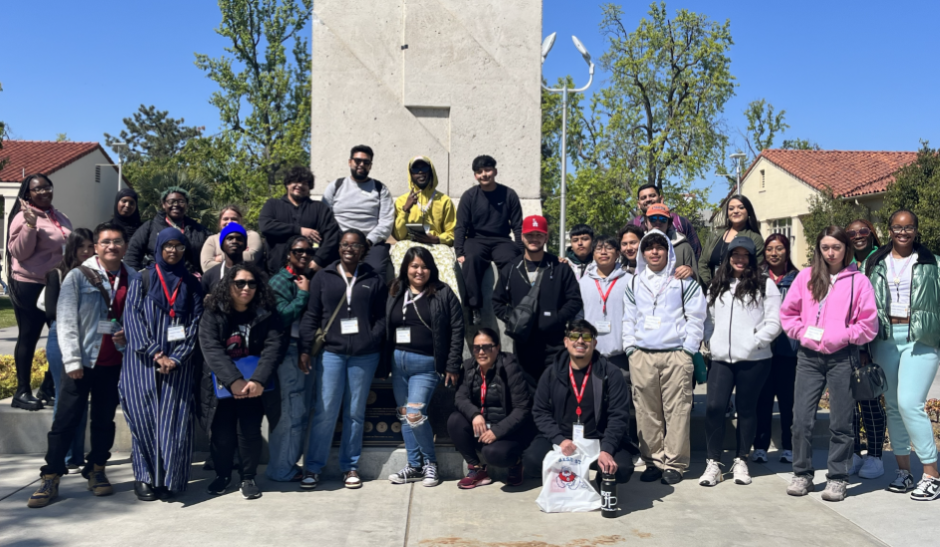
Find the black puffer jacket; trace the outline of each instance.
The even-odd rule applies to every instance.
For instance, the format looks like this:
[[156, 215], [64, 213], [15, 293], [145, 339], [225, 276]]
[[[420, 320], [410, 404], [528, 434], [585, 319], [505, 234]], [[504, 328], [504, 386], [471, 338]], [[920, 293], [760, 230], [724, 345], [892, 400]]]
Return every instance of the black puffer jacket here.
[[[487, 374], [487, 400], [491, 400], [491, 395], [497, 395], [500, 402], [499, 406], [489, 405], [485, 407], [483, 416], [491, 425], [491, 429], [498, 439], [521, 429], [533, 426], [531, 412], [531, 400], [528, 383], [520, 366], [512, 354], [500, 352], [494, 365]], [[469, 359], [463, 363], [464, 375], [456, 394], [455, 403], [457, 410], [471, 422], [475, 416], [480, 414], [480, 396], [482, 381], [479, 364], [473, 359]]]
[[[166, 222], [166, 217], [161, 214], [156, 217], [144, 223], [139, 227], [130, 241], [124, 261], [127, 266], [138, 271], [142, 270], [154, 262], [153, 253], [159, 233], [164, 229], [170, 227]], [[184, 217], [183, 232], [189, 243], [185, 257], [187, 268], [190, 273], [201, 273], [200, 253], [209, 235], [208, 230], [196, 221], [188, 217]]]
[[[436, 370], [442, 374], [446, 372], [459, 373], [462, 355], [465, 329], [461, 304], [451, 288], [443, 283], [439, 283], [433, 295], [427, 298], [431, 313], [431, 318], [422, 318], [431, 329], [432, 335]], [[392, 330], [391, 322], [386, 319], [385, 327], [386, 333], [386, 341], [384, 359], [389, 366], [395, 344], [395, 334]], [[396, 295], [388, 297], [385, 309], [385, 317], [390, 318], [395, 305], [401, 307], [405, 288]]]

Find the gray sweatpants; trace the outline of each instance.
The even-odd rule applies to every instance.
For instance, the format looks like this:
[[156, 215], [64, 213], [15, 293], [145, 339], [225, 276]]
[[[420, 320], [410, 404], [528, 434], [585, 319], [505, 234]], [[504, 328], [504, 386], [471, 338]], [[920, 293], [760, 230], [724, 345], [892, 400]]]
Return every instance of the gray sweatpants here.
[[792, 431], [793, 453], [793, 471], [795, 475], [814, 475], [812, 438], [819, 401], [828, 384], [830, 409], [830, 441], [828, 455], [828, 479], [848, 480], [852, 459], [854, 440], [853, 425], [855, 402], [852, 396], [850, 385], [852, 368], [851, 360], [856, 348], [848, 347], [831, 354], [825, 354], [803, 348], [799, 349], [796, 369], [794, 413]]

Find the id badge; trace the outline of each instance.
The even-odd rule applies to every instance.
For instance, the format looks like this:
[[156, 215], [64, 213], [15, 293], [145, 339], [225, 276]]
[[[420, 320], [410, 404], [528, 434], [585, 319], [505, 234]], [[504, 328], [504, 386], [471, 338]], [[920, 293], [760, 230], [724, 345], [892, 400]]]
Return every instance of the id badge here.
[[360, 333], [359, 332], [358, 318], [353, 318], [351, 319], [345, 319], [341, 320], [341, 335], [352, 335]]
[[822, 340], [824, 329], [819, 327], [813, 326], [808, 327], [804, 337], [810, 340], [816, 341], [818, 342]]
[[576, 423], [572, 425], [572, 439], [574, 443], [578, 444], [584, 441], [584, 424]]
[[595, 323], [595, 326], [599, 334], [607, 334], [611, 332], [611, 321], [600, 321]]
[[909, 317], [909, 310], [905, 304], [899, 303], [891, 303], [890, 308], [890, 316], [898, 318], [905, 318]]
[[662, 321], [660, 317], [652, 316], [646, 316], [644, 323], [644, 330], [657, 330], [661, 328], [661, 323]]
[[111, 321], [105, 320], [99, 320], [97, 324], [97, 334], [108, 335], [113, 334], [114, 330], [114, 325]]
[[169, 326], [167, 333], [167, 340], [170, 342], [174, 342], [183, 340], [186, 338], [185, 329], [183, 326]]
[[410, 327], [400, 327], [396, 329], [396, 343], [401, 344], [411, 344], [411, 332]]

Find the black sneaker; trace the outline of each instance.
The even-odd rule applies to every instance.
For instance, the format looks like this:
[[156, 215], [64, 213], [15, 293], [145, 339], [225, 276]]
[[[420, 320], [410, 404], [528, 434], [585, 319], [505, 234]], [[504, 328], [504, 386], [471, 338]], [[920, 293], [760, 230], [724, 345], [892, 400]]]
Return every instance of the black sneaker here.
[[220, 495], [224, 493], [229, 487], [231, 483], [231, 476], [223, 477], [218, 475], [209, 485], [207, 489], [207, 493], [211, 495]]
[[683, 480], [682, 474], [674, 470], [669, 469], [664, 471], [662, 476], [661, 483], [667, 485], [672, 485], [677, 484]]
[[11, 402], [11, 406], [14, 408], [18, 408], [29, 411], [37, 411], [43, 409], [43, 405], [41, 401], [33, 396], [30, 391], [24, 391], [19, 394], [15, 395]]
[[262, 497], [262, 493], [260, 489], [257, 485], [254, 479], [246, 479], [241, 481], [240, 489], [244, 499], [256, 499]]
[[908, 471], [900, 469], [896, 469], [896, 478], [891, 482], [887, 488], [888, 491], [896, 493], [905, 493], [909, 492], [915, 488], [915, 483], [912, 474]]
[[394, 474], [388, 476], [391, 483], [396, 484], [403, 484], [421, 481], [425, 479], [424, 467], [411, 467], [410, 465], [406, 465], [406, 467]]
[[641, 475], [640, 480], [643, 482], [655, 482], [663, 477], [663, 471], [658, 468], [654, 466], [647, 466], [645, 470]]
[[300, 482], [300, 489], [305, 490], [311, 490], [315, 489], [318, 485], [320, 481], [320, 477], [319, 473], [313, 473], [309, 471], [304, 471], [303, 477]]

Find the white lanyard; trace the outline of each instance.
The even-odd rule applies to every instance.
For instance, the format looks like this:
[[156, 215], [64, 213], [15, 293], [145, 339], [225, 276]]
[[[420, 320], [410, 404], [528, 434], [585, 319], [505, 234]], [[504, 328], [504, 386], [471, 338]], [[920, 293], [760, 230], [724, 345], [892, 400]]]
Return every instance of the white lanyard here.
[[420, 299], [425, 295], [427, 289], [423, 290], [416, 296], [412, 300], [411, 295], [411, 291], [409, 287], [405, 292], [403, 300], [402, 313], [404, 317], [408, 305], [416, 303]]
[[905, 272], [907, 268], [914, 256], [913, 252], [907, 259], [900, 270], [900, 273], [897, 273], [894, 268], [895, 258], [889, 255], [888, 263], [890, 274], [896, 287], [899, 289], [901, 277]]
[[352, 294], [353, 288], [356, 282], [358, 275], [358, 265], [355, 271], [351, 280], [346, 278], [346, 273], [341, 263], [338, 266], [338, 270], [347, 286], [346, 291], [346, 295], [347, 305], [351, 307]]
[[432, 205], [436, 192], [432, 194], [432, 195], [425, 206], [420, 206], [422, 205], [418, 204], [420, 210], [422, 214], [422, 216], [426, 215], [427, 213], [430, 209]]
[[645, 283], [645, 279], [640, 282], [650, 293], [654, 298], [653, 311], [654, 315], [658, 304], [658, 299], [667, 289], [669, 284], [674, 277], [674, 275], [670, 275], [664, 279], [658, 293], [654, 293], [652, 289]]

